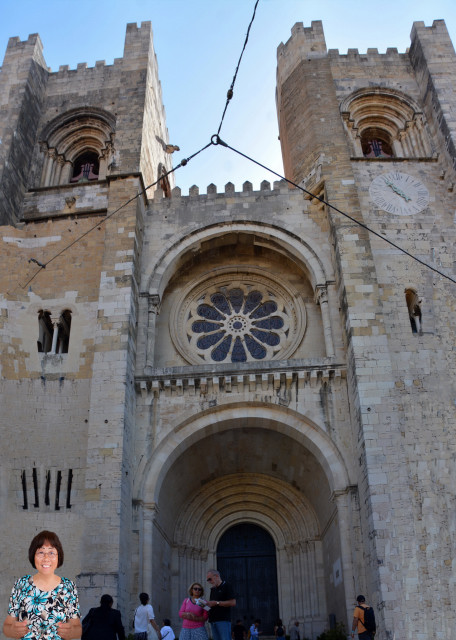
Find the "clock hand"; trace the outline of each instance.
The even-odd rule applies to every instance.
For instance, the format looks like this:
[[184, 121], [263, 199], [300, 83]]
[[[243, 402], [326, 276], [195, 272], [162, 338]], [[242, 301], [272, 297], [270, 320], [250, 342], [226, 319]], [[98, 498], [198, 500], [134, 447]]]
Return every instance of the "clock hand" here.
[[400, 196], [404, 198], [407, 202], [411, 200], [411, 197], [407, 196], [404, 192], [391, 181], [387, 179], [385, 179], [385, 183], [396, 193]]

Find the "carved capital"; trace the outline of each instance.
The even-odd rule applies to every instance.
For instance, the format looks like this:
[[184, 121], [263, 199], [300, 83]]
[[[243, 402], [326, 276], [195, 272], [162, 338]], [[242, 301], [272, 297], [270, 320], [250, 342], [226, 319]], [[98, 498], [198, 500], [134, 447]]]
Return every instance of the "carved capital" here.
[[328, 303], [328, 290], [326, 285], [317, 285], [315, 291], [315, 302], [318, 304]]
[[149, 314], [156, 314], [158, 315], [160, 309], [161, 301], [160, 296], [157, 294], [153, 294], [148, 296], [148, 310]]

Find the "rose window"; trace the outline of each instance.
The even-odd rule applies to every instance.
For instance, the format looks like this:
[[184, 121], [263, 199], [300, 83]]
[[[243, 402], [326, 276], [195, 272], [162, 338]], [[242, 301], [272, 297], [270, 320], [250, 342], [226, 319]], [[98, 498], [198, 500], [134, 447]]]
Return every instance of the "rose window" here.
[[296, 304], [291, 296], [277, 283], [262, 277], [252, 277], [241, 280], [234, 278], [219, 277], [209, 285], [199, 287], [189, 296], [180, 310], [179, 315], [185, 326], [186, 341], [179, 341], [187, 353], [191, 353], [197, 362], [238, 363], [273, 359], [279, 354], [283, 357], [284, 350], [289, 346], [296, 334], [297, 323]]

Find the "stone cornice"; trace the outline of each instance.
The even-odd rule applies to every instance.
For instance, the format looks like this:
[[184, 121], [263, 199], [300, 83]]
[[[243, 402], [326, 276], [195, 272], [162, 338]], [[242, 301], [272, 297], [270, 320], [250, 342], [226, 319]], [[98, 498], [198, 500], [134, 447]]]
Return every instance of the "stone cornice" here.
[[135, 382], [137, 392], [142, 394], [167, 392], [179, 395], [188, 394], [192, 395], [197, 392], [204, 395], [209, 392], [223, 391], [230, 393], [234, 387], [238, 389], [253, 391], [260, 390], [264, 391], [273, 390], [278, 390], [284, 386], [288, 388], [294, 384], [301, 388], [305, 386], [316, 387], [324, 383], [338, 384], [346, 377], [346, 366], [341, 364], [309, 364], [305, 366], [295, 363], [283, 366], [272, 361], [268, 367], [263, 364], [260, 369], [257, 363], [243, 363], [231, 371], [221, 366], [218, 372], [217, 366], [179, 367], [167, 369], [153, 369], [151, 374], [147, 376], [137, 376]]

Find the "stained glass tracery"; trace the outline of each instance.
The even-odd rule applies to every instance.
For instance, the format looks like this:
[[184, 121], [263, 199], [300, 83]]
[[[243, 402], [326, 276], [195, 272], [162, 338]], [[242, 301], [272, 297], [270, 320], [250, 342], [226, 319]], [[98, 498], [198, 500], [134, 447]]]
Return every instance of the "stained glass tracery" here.
[[208, 358], [215, 362], [229, 361], [234, 362], [245, 362], [249, 360], [262, 360], [273, 355], [275, 349], [279, 348], [286, 323], [282, 313], [278, 311], [278, 304], [267, 292], [254, 289], [249, 291], [241, 287], [236, 286], [224, 291], [219, 290], [204, 298], [196, 307], [196, 315], [191, 317], [190, 331], [198, 336], [195, 343], [198, 350], [207, 351]]

